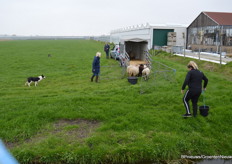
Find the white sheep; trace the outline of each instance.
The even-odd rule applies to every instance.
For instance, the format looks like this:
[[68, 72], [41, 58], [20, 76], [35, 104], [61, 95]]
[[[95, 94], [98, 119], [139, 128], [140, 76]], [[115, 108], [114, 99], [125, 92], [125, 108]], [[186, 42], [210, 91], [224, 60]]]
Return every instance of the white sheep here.
[[128, 77], [129, 76], [137, 76], [139, 73], [139, 67], [134, 65], [129, 65], [127, 68]]
[[145, 79], [143, 80], [148, 80], [150, 72], [150, 69], [145, 65], [144, 64], [144, 68], [142, 72], [142, 77]]

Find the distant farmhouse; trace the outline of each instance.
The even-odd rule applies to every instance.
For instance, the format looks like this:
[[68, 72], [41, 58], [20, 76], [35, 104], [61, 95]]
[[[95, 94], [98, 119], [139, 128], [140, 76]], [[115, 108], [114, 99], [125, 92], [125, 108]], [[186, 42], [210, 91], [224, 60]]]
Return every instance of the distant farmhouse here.
[[228, 54], [232, 54], [232, 13], [218, 12], [202, 12], [187, 28], [187, 47], [193, 50], [194, 51], [202, 51], [218, 53], [225, 52]]

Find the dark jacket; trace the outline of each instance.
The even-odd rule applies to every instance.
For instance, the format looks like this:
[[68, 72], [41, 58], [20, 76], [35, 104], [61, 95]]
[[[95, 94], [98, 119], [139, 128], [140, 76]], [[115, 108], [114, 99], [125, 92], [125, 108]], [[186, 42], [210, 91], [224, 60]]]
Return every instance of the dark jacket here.
[[97, 73], [97, 75], [100, 71], [100, 57], [95, 56], [92, 64], [92, 71], [93, 73]]
[[109, 44], [106, 44], [104, 47], [104, 51], [107, 52], [109, 52], [110, 47]]
[[182, 86], [182, 90], [184, 90], [187, 84], [189, 88], [189, 90], [196, 90], [201, 91], [202, 89], [202, 80], [204, 80], [204, 84], [203, 86], [205, 89], [208, 83], [208, 80], [206, 76], [200, 71], [195, 69], [191, 69], [193, 70], [190, 70], [187, 74], [184, 82]]

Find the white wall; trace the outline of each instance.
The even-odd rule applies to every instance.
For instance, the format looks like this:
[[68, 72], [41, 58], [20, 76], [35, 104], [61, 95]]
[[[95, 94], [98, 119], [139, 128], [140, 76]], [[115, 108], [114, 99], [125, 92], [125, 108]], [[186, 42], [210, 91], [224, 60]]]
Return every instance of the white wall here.
[[179, 46], [184, 46], [184, 41], [183, 34], [181, 33], [185, 33], [185, 40], [186, 38], [186, 27], [184, 26], [176, 25], [178, 26], [170, 25], [172, 26], [164, 25], [149, 25], [147, 24], [146, 26], [130, 28], [121, 29], [112, 31], [110, 35], [110, 42], [112, 42], [116, 44], [120, 44], [118, 43], [123, 40], [127, 40], [137, 38], [144, 40], [146, 40], [148, 43], [148, 49], [150, 49], [152, 48], [153, 36], [153, 29], [174, 29], [174, 33], [175, 31], [177, 35], [176, 41], [176, 45]]
[[148, 47], [150, 47], [152, 34], [149, 32], [151, 31], [150, 28], [146, 28], [142, 29], [138, 29], [129, 31], [123, 31], [119, 32], [111, 33], [110, 38], [110, 42], [112, 42], [116, 44], [118, 44], [120, 41], [122, 44], [123, 40], [137, 39], [146, 40], [148, 43]]
[[[176, 46], [184, 46], [184, 43], [186, 39], [186, 28], [174, 28], [174, 32], [176, 32]], [[183, 34], [184, 32], [184, 36], [183, 38]]]

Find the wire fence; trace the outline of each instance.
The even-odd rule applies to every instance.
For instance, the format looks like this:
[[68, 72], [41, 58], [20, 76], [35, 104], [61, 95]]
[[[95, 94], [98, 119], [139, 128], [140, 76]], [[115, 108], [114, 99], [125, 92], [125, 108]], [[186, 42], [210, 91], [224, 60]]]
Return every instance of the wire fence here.
[[151, 70], [151, 74], [150, 72], [149, 78], [148, 80], [144, 80], [147, 79], [143, 76], [141, 77], [139, 81], [140, 83], [140, 94], [147, 93], [149, 93], [151, 90], [151, 88], [158, 87], [160, 85], [164, 84], [165, 81], [171, 82], [175, 82], [176, 69], [174, 69], [162, 63], [156, 61], [152, 61], [152, 64], [150, 68]]
[[[147, 52], [146, 60], [149, 60], [148, 65], [147, 65], [150, 70], [150, 73], [147, 80], [147, 76], [137, 77], [137, 84], [135, 85], [140, 85], [140, 94], [147, 93], [148, 93], [152, 90], [150, 89], [156, 87], [161, 84], [162, 86], [162, 82], [160, 84], [160, 81], [166, 81], [174, 82], [175, 80], [176, 69], [174, 69], [160, 62], [153, 60], [151, 55]], [[110, 80], [119, 79], [128, 80], [127, 67], [127, 65], [123, 65], [120, 61], [117, 64], [113, 65], [107, 65], [101, 66], [100, 80]]]
[[[115, 64], [117, 65], [113, 65], [107, 66], [108, 65], [102, 66], [101, 67], [100, 77], [102, 80], [113, 79], [123, 79], [125, 77], [126, 73], [126, 67], [121, 67], [120, 64]], [[121, 69], [119, 68], [120, 66], [121, 68]]]

